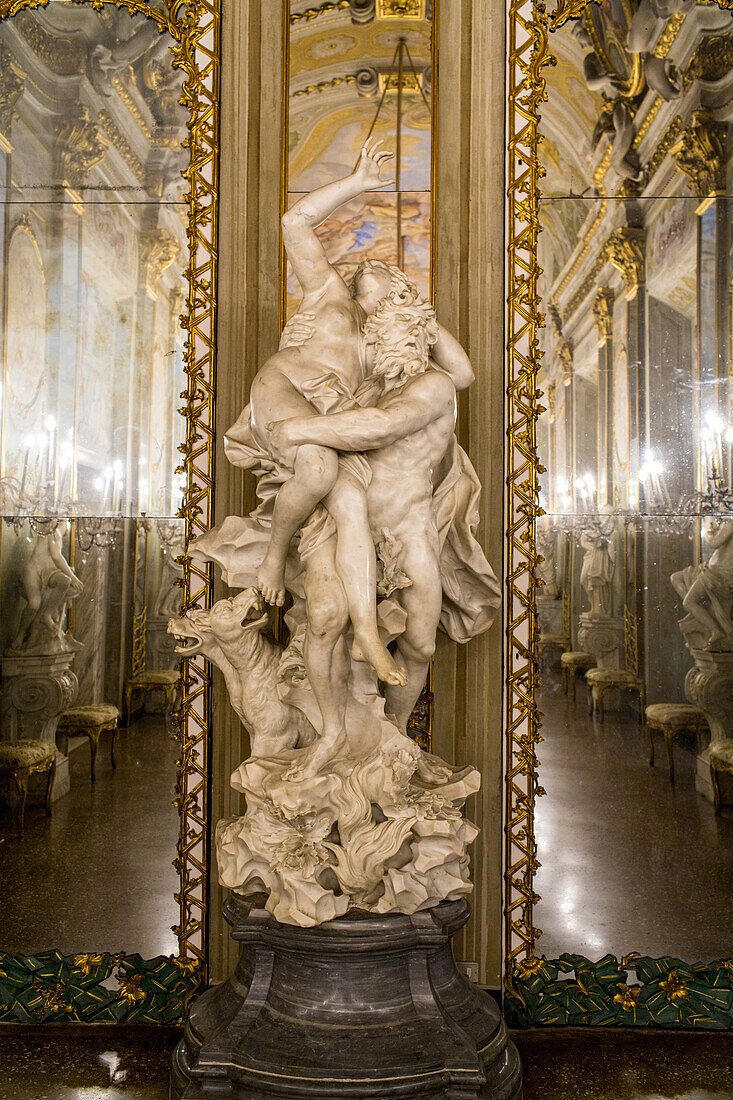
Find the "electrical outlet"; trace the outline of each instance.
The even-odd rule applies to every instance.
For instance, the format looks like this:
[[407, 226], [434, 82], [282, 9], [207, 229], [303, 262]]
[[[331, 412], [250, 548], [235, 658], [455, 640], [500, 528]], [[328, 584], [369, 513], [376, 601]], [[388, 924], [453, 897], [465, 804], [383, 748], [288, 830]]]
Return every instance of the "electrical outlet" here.
[[478, 966], [476, 962], [472, 961], [456, 961], [457, 969], [471, 982], [478, 983]]

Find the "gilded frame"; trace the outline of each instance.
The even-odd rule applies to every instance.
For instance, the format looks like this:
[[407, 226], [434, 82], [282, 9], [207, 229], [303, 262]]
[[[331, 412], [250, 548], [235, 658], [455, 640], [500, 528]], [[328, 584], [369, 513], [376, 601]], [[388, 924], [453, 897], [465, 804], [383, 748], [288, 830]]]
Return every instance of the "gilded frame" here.
[[[538, 290], [538, 253], [540, 181], [544, 173], [540, 158], [539, 122], [546, 93], [543, 70], [554, 63], [548, 35], [597, 0], [558, 0], [549, 16], [542, 0], [510, 0], [508, 15], [507, 222], [507, 381], [508, 403], [507, 456], [507, 565], [505, 833], [505, 1013], [513, 1026], [647, 1026], [733, 1030], [733, 959], [690, 964], [675, 958], [651, 959], [632, 951], [618, 960], [609, 954], [596, 962], [569, 952], [552, 961], [535, 952], [541, 930], [534, 924], [534, 878], [538, 864], [534, 825], [536, 799], [544, 793], [539, 781], [537, 748], [541, 741], [541, 715], [537, 709], [538, 654], [536, 519], [543, 514], [538, 498], [540, 466], [536, 443], [536, 421], [544, 409], [536, 383], [541, 361], [538, 332], [545, 322]], [[627, 611], [627, 646], [637, 644]], [[722, 7], [733, 10], [733, 0], [715, 0]]]
[[[180, 816], [175, 866], [181, 879], [175, 897], [180, 917], [174, 929], [179, 941], [179, 955], [144, 960], [137, 954], [116, 953], [63, 955], [53, 949], [28, 957], [0, 952], [0, 1023], [176, 1023], [184, 1017], [189, 1002], [206, 982], [209, 842], [209, 749], [211, 725], [211, 682], [208, 662], [197, 656], [183, 661], [181, 706], [177, 714], [180, 751], [174, 804]], [[159, 7], [142, 0], [70, 0], [76, 4], [89, 4], [99, 12], [106, 4], [153, 20], [161, 33], [170, 33], [173, 65], [185, 73], [181, 102], [189, 111], [187, 146], [191, 154], [184, 175], [186, 183], [188, 258], [184, 273], [187, 283], [186, 308], [179, 321], [186, 334], [184, 353], [185, 385], [182, 394], [186, 431], [179, 471], [185, 474], [186, 486], [180, 517], [185, 521], [185, 552], [182, 558], [184, 609], [210, 606], [212, 589], [210, 568], [191, 561], [187, 550], [196, 536], [210, 528], [213, 518], [214, 429], [217, 299], [217, 259], [221, 0], [163, 0]], [[23, 10], [45, 8], [51, 0], [0, 0], [0, 21]], [[113, 976], [118, 988], [107, 988]]]

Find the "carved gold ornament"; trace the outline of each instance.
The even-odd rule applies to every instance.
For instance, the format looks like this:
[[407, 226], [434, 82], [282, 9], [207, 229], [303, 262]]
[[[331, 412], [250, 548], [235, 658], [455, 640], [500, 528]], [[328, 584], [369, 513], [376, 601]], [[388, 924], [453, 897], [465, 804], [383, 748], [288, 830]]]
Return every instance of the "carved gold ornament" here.
[[564, 339], [556, 346], [556, 355], [561, 367], [563, 378], [563, 385], [567, 387], [571, 384], [573, 371], [573, 345], [572, 341], [568, 339]]
[[726, 146], [727, 124], [716, 122], [710, 114], [702, 109], [693, 114], [691, 123], [682, 133], [681, 137], [669, 150], [678, 170], [688, 177], [692, 189], [699, 198], [706, 199], [725, 192]]
[[613, 329], [613, 314], [614, 294], [612, 290], [607, 288], [600, 288], [592, 304], [592, 310], [596, 326], [598, 330], [599, 340], [603, 341], [611, 338]]
[[10, 139], [12, 123], [17, 114], [17, 105], [24, 92], [24, 81], [17, 71], [13, 68], [11, 55], [5, 48], [0, 45], [0, 148], [7, 152], [11, 151]]
[[633, 297], [645, 279], [645, 234], [642, 229], [630, 227], [622, 227], [612, 232], [607, 241], [604, 250], [605, 258], [622, 273], [624, 280], [627, 297]]
[[161, 228], [155, 228], [142, 234], [140, 242], [140, 261], [143, 269], [146, 288], [151, 297], [155, 295], [158, 281], [164, 272], [172, 263], [180, 259], [180, 249], [178, 243], [170, 232]]
[[381, 19], [425, 19], [425, 0], [377, 0], [377, 17]]
[[55, 123], [55, 164], [56, 178], [63, 182], [64, 186], [76, 191], [84, 188], [89, 171], [103, 159], [110, 144], [109, 138], [99, 132], [96, 120], [92, 118], [90, 108], [82, 104]]

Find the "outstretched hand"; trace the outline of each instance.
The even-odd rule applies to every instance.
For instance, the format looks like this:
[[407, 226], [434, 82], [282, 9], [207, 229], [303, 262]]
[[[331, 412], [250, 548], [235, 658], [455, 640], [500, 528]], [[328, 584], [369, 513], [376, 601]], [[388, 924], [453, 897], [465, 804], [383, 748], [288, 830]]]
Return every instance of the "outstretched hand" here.
[[383, 180], [380, 175], [382, 165], [394, 156], [393, 152], [380, 149], [384, 141], [371, 139], [364, 144], [355, 174], [359, 179], [364, 190], [375, 190], [391, 184], [395, 182], [393, 178]]

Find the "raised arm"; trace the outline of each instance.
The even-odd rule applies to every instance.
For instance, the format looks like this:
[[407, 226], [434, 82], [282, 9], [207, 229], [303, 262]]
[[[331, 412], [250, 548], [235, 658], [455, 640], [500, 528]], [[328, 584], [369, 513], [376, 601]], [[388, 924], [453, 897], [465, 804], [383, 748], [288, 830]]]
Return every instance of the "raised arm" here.
[[315, 417], [293, 418], [279, 423], [272, 430], [270, 445], [273, 454], [286, 465], [292, 465], [292, 451], [302, 445], [315, 444], [343, 452], [355, 452], [379, 449], [413, 434], [448, 413], [455, 404], [455, 388], [440, 372], [431, 371], [411, 382], [400, 391], [384, 399], [378, 408], [361, 408]]
[[356, 171], [349, 176], [319, 188], [298, 201], [282, 217], [282, 229], [284, 246], [304, 295], [315, 295], [323, 289], [330, 279], [340, 279], [328, 260], [324, 249], [314, 229], [341, 205], [366, 191], [379, 189], [394, 181], [380, 179], [380, 166], [393, 154], [380, 150], [381, 141], [365, 143]]
[[457, 391], [468, 388], [476, 379], [468, 357], [461, 345], [443, 326], [439, 325], [438, 339], [431, 349], [431, 357], [439, 368], [449, 375]]

